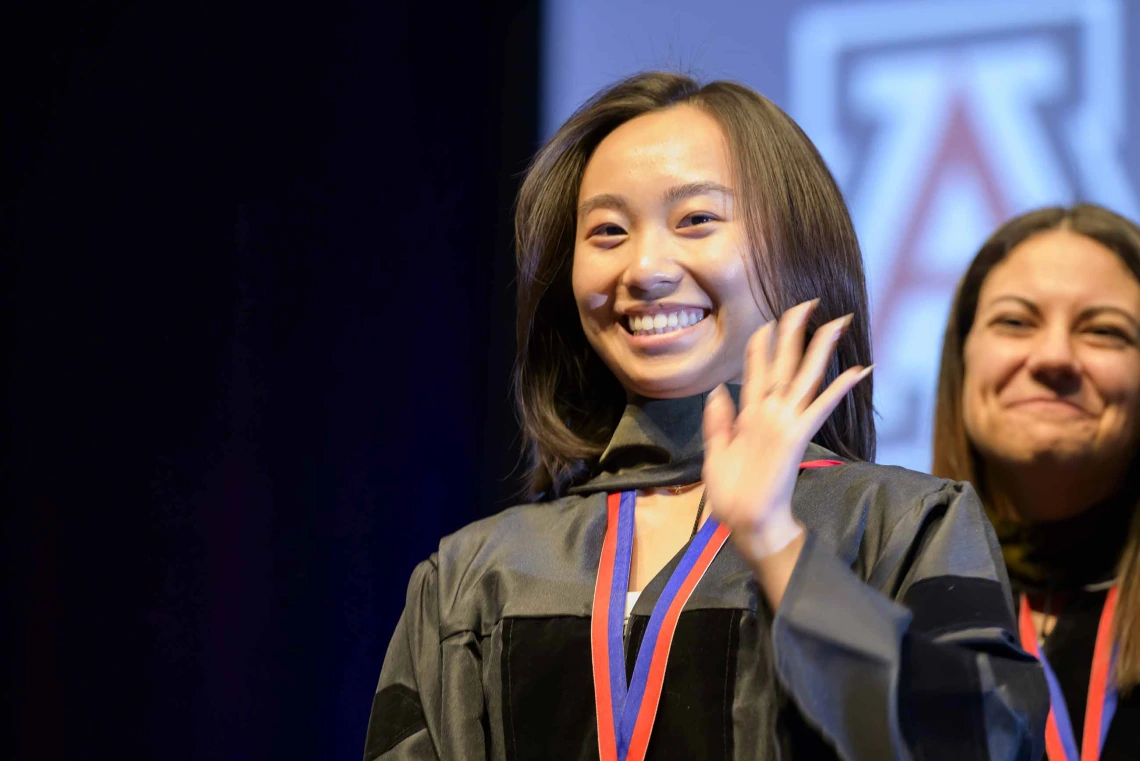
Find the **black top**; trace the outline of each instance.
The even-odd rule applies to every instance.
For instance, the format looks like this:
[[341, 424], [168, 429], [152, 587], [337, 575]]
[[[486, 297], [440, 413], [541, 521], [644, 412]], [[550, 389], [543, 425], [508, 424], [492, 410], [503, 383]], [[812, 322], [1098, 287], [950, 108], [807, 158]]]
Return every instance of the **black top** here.
[[[1053, 595], [1052, 606], [1057, 617], [1055, 625], [1045, 642], [1045, 655], [1060, 684], [1073, 727], [1073, 733], [1079, 750], [1082, 744], [1089, 684], [1096, 639], [1107, 590], [1105, 584], [1099, 584]], [[1100, 761], [1137, 761], [1140, 757], [1140, 690], [1133, 690], [1129, 694], [1118, 696], [1118, 705], [1101, 750]], [[1019, 586], [1018, 596], [1024, 593]]]
[[[1108, 589], [1116, 575], [1118, 562], [1129, 536], [1138, 484], [1128, 482], [1118, 493], [1071, 518], [1045, 523], [1023, 524], [991, 512], [989, 516], [997, 534], [1018, 604], [1027, 592], [1035, 610], [1044, 610], [1057, 616], [1055, 624], [1044, 644], [1044, 653], [1061, 687], [1078, 750], [1082, 745], [1089, 684], [1097, 634]], [[1140, 760], [1140, 689], [1121, 696], [1101, 750], [1101, 761]]]

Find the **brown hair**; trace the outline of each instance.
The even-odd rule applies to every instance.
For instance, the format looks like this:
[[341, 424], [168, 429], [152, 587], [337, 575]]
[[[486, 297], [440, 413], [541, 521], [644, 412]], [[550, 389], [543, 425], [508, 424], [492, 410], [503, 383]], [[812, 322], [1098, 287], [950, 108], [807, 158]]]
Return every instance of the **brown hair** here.
[[[1128, 220], [1100, 206], [1082, 204], [1071, 208], [1052, 207], [1033, 211], [1012, 219], [997, 230], [983, 245], [970, 264], [960, 283], [953, 303], [944, 337], [935, 413], [932, 472], [938, 476], [972, 483], [985, 503], [995, 510], [1002, 498], [987, 491], [982, 464], [966, 433], [963, 419], [962, 400], [965, 370], [964, 345], [975, 319], [980, 291], [990, 272], [1018, 245], [1034, 235], [1061, 228], [1067, 229], [1098, 242], [1118, 255], [1140, 282], [1140, 228]], [[1123, 690], [1140, 684], [1140, 513], [1134, 512], [1128, 539], [1118, 567], [1118, 577], [1121, 581], [1115, 621], [1115, 629], [1119, 650], [1116, 675], [1118, 684]]]
[[[861, 256], [853, 226], [838, 187], [810, 140], [784, 112], [751, 89], [725, 81], [703, 85], [682, 74], [642, 73], [619, 82], [597, 94], [568, 119], [536, 156], [520, 188], [515, 217], [517, 256], [517, 344], [514, 390], [521, 421], [524, 448], [529, 460], [528, 486], [531, 498], [558, 496], [592, 474], [628, 400], [620, 384], [591, 348], [581, 327], [571, 285], [578, 194], [585, 167], [598, 144], [614, 129], [637, 116], [683, 104], [698, 107], [717, 119], [727, 137], [752, 252], [751, 275], [765, 303], [776, 315], [802, 300], [821, 298], [808, 330], [850, 312], [854, 323], [840, 341], [824, 382], [829, 383], [845, 367], [870, 364], [867, 302]], [[848, 459], [873, 459], [874, 439], [871, 384], [865, 381], [846, 397], [813, 440]]]

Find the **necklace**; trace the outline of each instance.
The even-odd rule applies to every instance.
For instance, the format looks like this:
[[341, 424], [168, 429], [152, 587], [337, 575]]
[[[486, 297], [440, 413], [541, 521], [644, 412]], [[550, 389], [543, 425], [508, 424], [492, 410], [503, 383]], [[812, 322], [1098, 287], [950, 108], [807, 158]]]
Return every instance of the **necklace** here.
[[[690, 539], [695, 538], [700, 526], [700, 521], [704, 511], [707, 497], [707, 486], [702, 492], [701, 498], [698, 507], [691, 533]], [[677, 496], [700, 485], [700, 481], [696, 483], [661, 487], [667, 489], [672, 496]]]
[[702, 491], [702, 494], [694, 522], [691, 534], [691, 539], [696, 536], [699, 528], [700, 522], [705, 506], [707, 495], [707, 486], [706, 489]]

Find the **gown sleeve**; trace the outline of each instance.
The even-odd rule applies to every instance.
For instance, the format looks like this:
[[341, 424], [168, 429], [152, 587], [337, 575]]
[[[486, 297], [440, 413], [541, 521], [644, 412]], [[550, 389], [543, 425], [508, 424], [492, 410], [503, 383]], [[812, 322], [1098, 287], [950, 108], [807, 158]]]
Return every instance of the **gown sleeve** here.
[[1044, 755], [1044, 727], [1050, 703], [1042, 669], [1019, 645], [1008, 582], [994, 533], [971, 486], [945, 481], [878, 536], [864, 539], [871, 545], [865, 580], [859, 576], [817, 537], [809, 533], [773, 623], [772, 637], [778, 677], [805, 719], [848, 761], [879, 759], [1038, 761]]
[[[439, 579], [437, 560], [434, 556], [416, 567], [410, 580], [406, 604], [389, 645], [372, 705], [365, 743], [364, 761], [444, 761], [451, 758], [478, 759], [484, 755], [482, 730], [471, 732], [471, 720], [479, 728], [479, 710], [467, 711], [472, 701], [466, 700], [463, 688], [473, 677], [478, 685], [478, 662], [462, 633], [453, 638], [455, 647], [444, 641], [440, 626]], [[455, 688], [446, 697], [441, 693], [445, 675], [453, 675]]]

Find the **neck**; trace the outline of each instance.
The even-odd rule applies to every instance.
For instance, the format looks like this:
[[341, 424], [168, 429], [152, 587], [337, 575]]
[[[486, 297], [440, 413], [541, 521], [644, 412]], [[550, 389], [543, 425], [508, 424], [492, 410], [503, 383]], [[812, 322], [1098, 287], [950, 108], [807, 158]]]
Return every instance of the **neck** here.
[[1140, 473], [1132, 473], [1140, 463], [1129, 458], [1109, 459], [1039, 457], [1027, 463], [992, 460], [984, 463], [982, 475], [986, 493], [996, 511], [1005, 517], [1025, 524], [1046, 523], [1071, 519], [1122, 492], [1132, 492], [1132, 487], [1140, 486], [1136, 479]]
[[1094, 505], [1106, 499], [1115, 489], [1117, 479], [1104, 479], [1102, 475], [1078, 472], [1067, 472], [1063, 467], [1046, 467], [1007, 469], [999, 467], [986, 469], [987, 490], [993, 497], [994, 505], [998, 512], [1021, 523], [1031, 524], [1061, 521], [1081, 515]]

